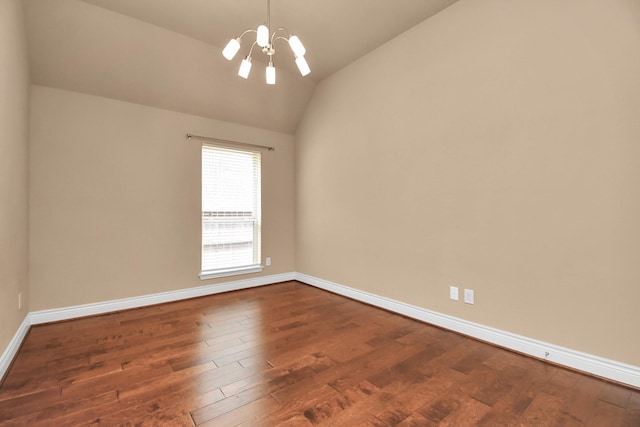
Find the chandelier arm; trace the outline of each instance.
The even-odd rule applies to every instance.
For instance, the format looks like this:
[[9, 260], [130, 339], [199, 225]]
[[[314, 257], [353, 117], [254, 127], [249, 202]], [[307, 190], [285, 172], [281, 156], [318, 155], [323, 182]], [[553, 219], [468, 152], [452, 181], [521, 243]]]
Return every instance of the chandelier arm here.
[[250, 32], [254, 32], [257, 33], [257, 30], [252, 29], [248, 29], [244, 31], [237, 37], [237, 39], [241, 39], [244, 35]]
[[249, 54], [247, 56], [250, 58], [252, 54], [252, 51], [254, 47], [257, 43], [258, 42], [254, 41], [251, 46], [249, 52]]
[[[283, 31], [288, 32], [288, 30], [284, 27], [279, 27], [272, 33], [271, 38], [271, 44], [273, 44], [277, 38], [283, 37], [281, 36], [276, 37], [276, 35], [279, 31]], [[286, 40], [288, 40], [287, 38]]]
[[272, 41], [272, 44], [276, 41], [280, 39], [284, 40], [284, 41], [288, 42], [290, 40], [286, 37], [282, 36], [277, 36], [279, 37], [275, 37]]

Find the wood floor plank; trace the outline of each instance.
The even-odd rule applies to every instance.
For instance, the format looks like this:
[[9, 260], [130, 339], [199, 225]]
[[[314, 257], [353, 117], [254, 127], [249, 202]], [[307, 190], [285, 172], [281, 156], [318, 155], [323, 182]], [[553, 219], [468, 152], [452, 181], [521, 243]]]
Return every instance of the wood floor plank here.
[[377, 427], [454, 426], [575, 426], [640, 427], [640, 391], [544, 363], [432, 326], [293, 281], [279, 284], [32, 327], [0, 387], [0, 426], [133, 425], [148, 426], [373, 426]]
[[4, 400], [0, 400], [0, 422], [7, 421], [17, 417], [25, 413], [36, 412], [43, 408], [43, 402], [55, 403], [61, 400], [61, 389], [59, 386], [53, 388], [40, 390], [34, 393], [22, 395], [15, 398], [5, 398]]
[[640, 393], [632, 393], [632, 396], [630, 397], [629, 406], [626, 411], [624, 421], [623, 419], [622, 426], [625, 427], [640, 426]]
[[248, 404], [267, 396], [268, 394], [258, 387], [253, 387], [235, 395], [231, 396], [212, 404], [201, 407], [191, 412], [192, 417], [196, 425], [209, 421], [228, 413], [229, 412], [237, 410]]
[[77, 425], [91, 422], [95, 417], [94, 409], [99, 408], [112, 407], [117, 404], [117, 397], [115, 392], [111, 391], [100, 394], [96, 394], [82, 398], [58, 400], [50, 402], [46, 401], [41, 402], [41, 406], [35, 411], [23, 411], [20, 415], [9, 420], [5, 424], [0, 422], [0, 425], [23, 426], [50, 426]]
[[264, 414], [269, 414], [280, 409], [281, 405], [270, 396], [265, 396], [238, 408], [238, 410], [228, 412], [213, 419], [198, 424], [198, 426], [205, 427], [233, 426], [244, 425], [255, 427], [263, 425], [268, 426], [262, 418]]

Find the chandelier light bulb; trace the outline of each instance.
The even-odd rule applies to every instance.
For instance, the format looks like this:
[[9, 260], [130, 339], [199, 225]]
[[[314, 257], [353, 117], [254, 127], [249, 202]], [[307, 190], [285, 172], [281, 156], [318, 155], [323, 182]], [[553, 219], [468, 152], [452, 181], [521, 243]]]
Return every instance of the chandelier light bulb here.
[[289, 44], [296, 57], [302, 57], [306, 54], [306, 50], [298, 37], [294, 35], [292, 35], [289, 39]]
[[269, 29], [264, 25], [260, 25], [257, 30], [256, 42], [260, 47], [264, 47], [268, 45], [269, 43]]
[[300, 57], [296, 57], [295, 62], [302, 76], [304, 76], [308, 75], [311, 71], [308, 64], [303, 56], [298, 56]]
[[236, 39], [231, 39], [227, 44], [222, 53], [224, 57], [228, 60], [232, 60], [240, 48], [240, 39], [238, 38]]
[[238, 74], [241, 78], [247, 79], [249, 75], [252, 66], [251, 59], [250, 57], [246, 57], [242, 62], [239, 69]]
[[266, 83], [272, 85], [276, 84], [276, 71], [274, 65], [273, 67], [273, 62], [270, 61], [268, 66], [266, 68]]

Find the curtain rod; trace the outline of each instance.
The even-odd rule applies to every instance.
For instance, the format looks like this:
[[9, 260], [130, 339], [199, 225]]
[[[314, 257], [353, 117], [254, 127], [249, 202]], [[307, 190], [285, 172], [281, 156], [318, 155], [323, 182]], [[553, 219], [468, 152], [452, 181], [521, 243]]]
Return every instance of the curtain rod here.
[[195, 135], [187, 133], [186, 136], [189, 140], [193, 139], [197, 139], [207, 141], [217, 142], [225, 144], [235, 145], [262, 149], [266, 149], [269, 151], [275, 151], [275, 147], [248, 143], [217, 138]]

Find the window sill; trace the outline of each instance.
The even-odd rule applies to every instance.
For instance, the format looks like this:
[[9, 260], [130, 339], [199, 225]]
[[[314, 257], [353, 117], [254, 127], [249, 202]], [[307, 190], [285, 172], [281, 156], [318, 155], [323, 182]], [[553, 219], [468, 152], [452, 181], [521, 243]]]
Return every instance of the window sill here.
[[260, 265], [251, 265], [247, 266], [225, 269], [202, 271], [199, 275], [200, 279], [204, 280], [223, 277], [238, 275], [262, 272], [264, 266]]

